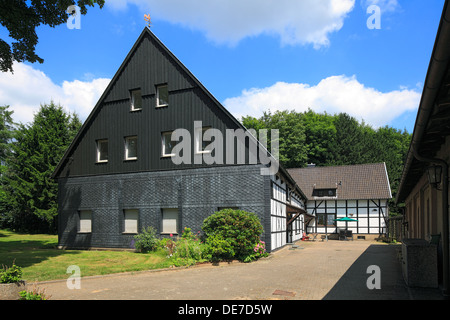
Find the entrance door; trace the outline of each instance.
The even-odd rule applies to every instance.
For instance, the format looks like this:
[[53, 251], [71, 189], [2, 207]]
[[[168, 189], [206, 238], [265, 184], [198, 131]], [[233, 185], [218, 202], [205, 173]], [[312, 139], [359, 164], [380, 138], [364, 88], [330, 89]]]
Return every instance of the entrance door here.
[[290, 222], [292, 223], [287, 223], [292, 219], [290, 218], [294, 217], [295, 213], [287, 213], [287, 219], [286, 224], [287, 222], [286, 238], [286, 242], [288, 243], [292, 243], [293, 239], [293, 221]]

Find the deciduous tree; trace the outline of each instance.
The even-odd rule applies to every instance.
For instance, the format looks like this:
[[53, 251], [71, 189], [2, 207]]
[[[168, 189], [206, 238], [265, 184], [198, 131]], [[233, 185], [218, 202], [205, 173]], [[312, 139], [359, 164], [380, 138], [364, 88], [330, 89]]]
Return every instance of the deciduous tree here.
[[93, 6], [96, 2], [102, 8], [105, 2], [104, 0], [48, 0], [50, 1], [36, 0], [27, 1], [23, 0], [0, 0], [0, 24], [9, 31], [9, 36], [12, 40], [10, 45], [5, 39], [0, 39], [0, 70], [3, 72], [13, 72], [12, 66], [14, 61], [21, 62], [27, 61], [32, 63], [36, 62], [43, 63], [44, 60], [35, 52], [35, 48], [38, 42], [38, 37], [36, 32], [36, 28], [41, 25], [46, 25], [54, 27], [67, 22], [69, 15], [66, 11], [70, 5], [79, 5], [81, 14], [85, 15], [87, 12], [87, 6]]

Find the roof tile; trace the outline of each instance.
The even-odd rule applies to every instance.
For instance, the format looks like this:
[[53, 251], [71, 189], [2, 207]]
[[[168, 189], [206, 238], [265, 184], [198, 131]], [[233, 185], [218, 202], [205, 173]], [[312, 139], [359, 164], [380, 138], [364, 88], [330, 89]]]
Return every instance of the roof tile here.
[[385, 163], [378, 163], [374, 164], [367, 164], [327, 167], [310, 167], [306, 168], [286, 169], [309, 200], [315, 199], [312, 195], [314, 188], [318, 189], [325, 188], [337, 188], [336, 198], [341, 200], [360, 199], [388, 199], [392, 198], [390, 186], [388, 179]]

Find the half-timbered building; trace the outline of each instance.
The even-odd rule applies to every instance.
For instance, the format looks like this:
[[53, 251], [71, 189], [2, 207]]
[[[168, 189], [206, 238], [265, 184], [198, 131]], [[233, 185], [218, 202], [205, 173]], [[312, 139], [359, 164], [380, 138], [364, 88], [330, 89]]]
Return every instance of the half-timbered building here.
[[[83, 248], [101, 247], [112, 248], [130, 248], [135, 235], [144, 227], [153, 226], [161, 236], [178, 234], [186, 227], [199, 232], [205, 218], [222, 208], [237, 208], [257, 214], [264, 228], [263, 238], [269, 251], [275, 250], [292, 241], [298, 240], [303, 230], [306, 197], [286, 170], [279, 165], [275, 171], [270, 170], [274, 158], [213, 96], [149, 29], [145, 28], [139, 37], [63, 157], [52, 176], [58, 181], [58, 231], [60, 247]], [[219, 137], [230, 138], [237, 145], [220, 145]], [[240, 145], [233, 135], [238, 130], [245, 138]], [[258, 157], [250, 146], [256, 142]], [[261, 156], [268, 157], [271, 163], [261, 160]], [[179, 151], [179, 144], [187, 147]], [[209, 148], [214, 142], [216, 148]], [[174, 131], [178, 134], [174, 140]], [[244, 155], [238, 153], [244, 149]], [[221, 154], [227, 159], [220, 159]], [[205, 138], [209, 131], [209, 139]]]
[[[368, 164], [341, 166], [319, 167], [310, 164], [307, 168], [287, 169], [307, 198], [307, 211], [306, 220], [308, 233], [329, 234], [337, 234], [338, 229], [344, 229], [351, 230], [356, 237], [364, 238], [368, 235], [374, 235], [378, 236], [386, 232], [386, 219], [389, 213], [388, 200], [392, 198], [386, 167], [384, 163]], [[355, 221], [335, 221], [342, 218], [348, 218]]]

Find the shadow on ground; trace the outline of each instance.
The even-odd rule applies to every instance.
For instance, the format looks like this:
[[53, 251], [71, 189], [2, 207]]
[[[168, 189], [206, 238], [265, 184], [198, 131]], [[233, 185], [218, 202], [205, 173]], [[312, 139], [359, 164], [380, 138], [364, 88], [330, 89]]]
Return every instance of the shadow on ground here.
[[[330, 291], [324, 296], [323, 300], [442, 300], [443, 297], [439, 289], [427, 288], [411, 288], [407, 287], [403, 279], [400, 261], [398, 256], [401, 249], [401, 245], [387, 245], [381, 244], [369, 246], [351, 266]], [[371, 266], [379, 266], [381, 289], [369, 289], [367, 283], [370, 276], [369, 283], [373, 283], [373, 271], [367, 270]]]
[[28, 267], [57, 256], [72, 254], [78, 254], [78, 251], [72, 251], [60, 250], [56, 248], [57, 242], [57, 238], [48, 237], [45, 235], [41, 238], [37, 237], [33, 238], [32, 234], [30, 238], [27, 233], [22, 239], [20, 236], [12, 236], [9, 232], [1, 231], [0, 229], [0, 269], [2, 265], [11, 266], [13, 263], [23, 268]]

